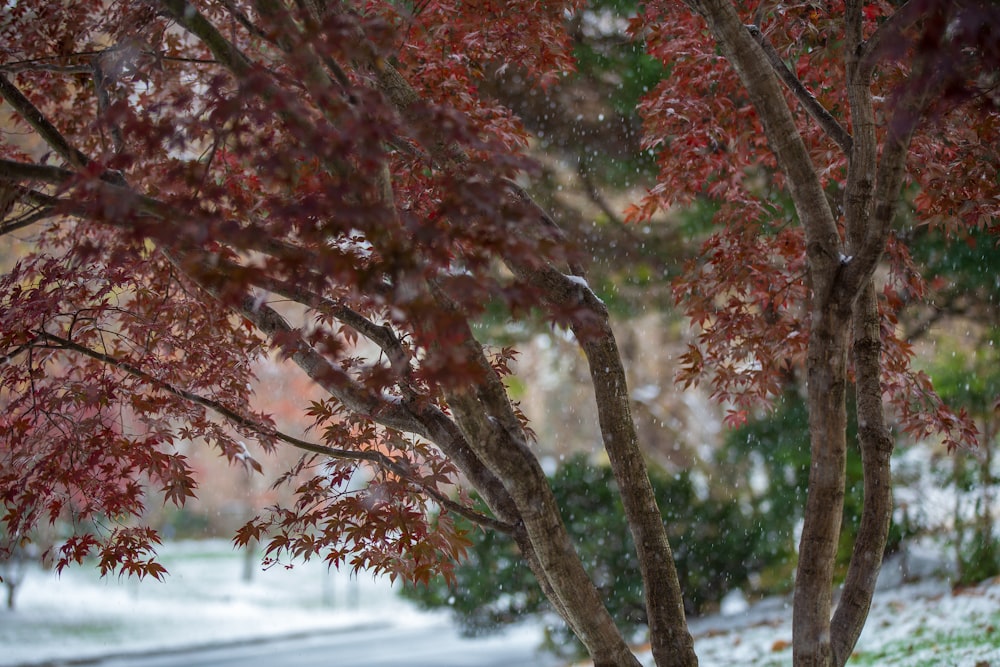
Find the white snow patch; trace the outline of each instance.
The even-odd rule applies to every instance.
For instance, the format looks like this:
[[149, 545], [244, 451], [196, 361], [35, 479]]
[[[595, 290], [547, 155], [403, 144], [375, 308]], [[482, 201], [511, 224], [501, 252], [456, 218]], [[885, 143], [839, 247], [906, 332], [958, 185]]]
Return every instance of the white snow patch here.
[[742, 591], [739, 589], [734, 589], [727, 593], [720, 602], [720, 607], [719, 611], [722, 616], [732, 616], [745, 613], [749, 610], [750, 605]]
[[289, 570], [279, 565], [263, 571], [258, 560], [253, 561], [252, 581], [243, 581], [244, 558], [225, 540], [169, 543], [160, 549], [161, 561], [170, 571], [164, 582], [111, 577], [102, 580], [93, 564], [69, 568], [60, 575], [32, 568], [18, 592], [15, 611], [0, 608], [0, 667], [32, 663], [87, 660], [110, 654], [139, 653], [264, 638], [276, 638], [306, 632], [322, 632], [376, 624], [420, 627], [441, 622], [445, 615], [419, 612], [396, 594], [387, 579], [377, 579], [364, 572], [354, 577], [345, 571], [329, 570], [319, 561], [299, 564]]
[[661, 394], [661, 389], [659, 385], [654, 383], [648, 383], [633, 390], [632, 395], [633, 400], [640, 403], [648, 403], [656, 399]]
[[[956, 591], [944, 580], [931, 580], [877, 593], [866, 625], [854, 653], [866, 658], [865, 664], [890, 664], [896, 667], [914, 667], [931, 664], [965, 667], [987, 664], [997, 664], [1000, 659], [1000, 643], [988, 639], [1000, 618], [1000, 579], [992, 579], [973, 588]], [[701, 667], [762, 666], [791, 666], [791, 597], [767, 599], [731, 615], [722, 614], [692, 619], [690, 625]], [[640, 655], [641, 662], [648, 667], [654, 666], [651, 653]], [[875, 659], [885, 651], [886, 657]]]
[[564, 275], [571, 282], [590, 292], [594, 299], [603, 304], [604, 303], [593, 291], [589, 286], [588, 282], [582, 277], [574, 275]]

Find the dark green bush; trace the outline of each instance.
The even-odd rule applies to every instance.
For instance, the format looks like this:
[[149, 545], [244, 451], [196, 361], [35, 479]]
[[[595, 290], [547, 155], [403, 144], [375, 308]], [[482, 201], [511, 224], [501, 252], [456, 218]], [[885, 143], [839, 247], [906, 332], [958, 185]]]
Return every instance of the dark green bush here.
[[[688, 473], [671, 476], [653, 468], [650, 479], [665, 517], [689, 614], [696, 614], [713, 608], [730, 589], [745, 587], [751, 574], [762, 565], [760, 553], [768, 554], [768, 538], [750, 507], [732, 498], [701, 497]], [[550, 480], [568, 530], [574, 540], [584, 564], [598, 586], [609, 610], [627, 634], [643, 629], [646, 619], [641, 577], [611, 470], [606, 466], [592, 464], [581, 454], [564, 462]], [[474, 529], [471, 535], [473, 542], [468, 559], [456, 568], [456, 585], [450, 586], [442, 579], [433, 580], [428, 587], [406, 587], [403, 594], [426, 608], [450, 607], [464, 631], [477, 634], [549, 609], [528, 568], [520, 559], [516, 548], [508, 536]], [[568, 644], [569, 633], [563, 628], [555, 628], [555, 639], [560, 646]]]
[[[732, 477], [743, 479], [741, 496], [752, 505], [761, 525], [761, 530], [771, 537], [771, 553], [764, 555], [758, 591], [762, 593], [779, 592], [790, 586], [795, 564], [795, 527], [802, 521], [807, 489], [810, 456], [809, 447], [808, 412], [804, 399], [792, 387], [782, 396], [773, 412], [729, 432], [721, 449], [717, 465], [720, 470], [729, 470]], [[851, 556], [863, 506], [863, 468], [857, 444], [857, 430], [854, 403], [849, 397], [847, 409], [848, 419], [847, 439], [846, 492], [840, 541], [836, 561], [836, 571], [838, 578], [844, 575]], [[894, 551], [914, 528], [895, 524], [891, 525], [886, 550], [888, 554]], [[763, 490], [753, 490], [749, 480], [753, 474], [763, 477]]]

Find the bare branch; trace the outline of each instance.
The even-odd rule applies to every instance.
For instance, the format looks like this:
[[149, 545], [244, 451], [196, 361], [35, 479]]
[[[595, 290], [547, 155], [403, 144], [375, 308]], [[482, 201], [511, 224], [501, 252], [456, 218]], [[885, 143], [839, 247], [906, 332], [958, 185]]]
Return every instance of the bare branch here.
[[577, 166], [577, 174], [589, 198], [607, 217], [609, 221], [620, 227], [624, 224], [618, 215], [611, 207], [600, 191], [581, 157], [578, 161]]
[[[279, 313], [251, 295], [247, 295], [235, 307], [237, 311], [254, 324], [272, 340], [285, 338], [293, 340], [284, 348], [284, 353], [294, 360], [311, 378], [354, 413], [367, 416], [388, 427], [425, 436], [426, 429], [405, 406], [389, 397], [380, 395], [360, 385], [344, 371], [332, 364], [299, 336]], [[203, 284], [202, 287], [218, 298], [219, 294]]]
[[[0, 236], [25, 228], [54, 215], [54, 198], [16, 184], [0, 178]], [[18, 216], [12, 218], [11, 213], [18, 207], [29, 207], [29, 210], [21, 212]]]
[[42, 208], [29, 213], [13, 218], [0, 221], [0, 237], [28, 227], [53, 216], [53, 210], [50, 208]]
[[334, 300], [292, 283], [275, 279], [268, 276], [259, 276], [252, 280], [256, 286], [278, 295], [283, 296], [336, 319], [350, 327], [375, 344], [385, 353], [393, 367], [402, 377], [409, 372], [410, 356], [404, 349], [399, 339], [390, 327], [376, 324], [371, 320], [358, 312]]
[[761, 47], [769, 63], [784, 83], [808, 112], [824, 131], [848, 156], [851, 152], [852, 138], [850, 134], [815, 97], [788, 66], [767, 39], [758, 26], [752, 24], [746, 28]]

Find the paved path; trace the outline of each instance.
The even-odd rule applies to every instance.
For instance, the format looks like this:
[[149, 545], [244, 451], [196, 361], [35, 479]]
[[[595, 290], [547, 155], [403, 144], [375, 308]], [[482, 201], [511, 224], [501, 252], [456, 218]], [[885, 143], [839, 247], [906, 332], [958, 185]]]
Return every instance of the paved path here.
[[566, 664], [548, 654], [537, 652], [538, 631], [528, 628], [486, 638], [462, 638], [449, 625], [434, 625], [416, 628], [367, 629], [274, 641], [183, 651], [160, 655], [138, 656], [134, 655], [109, 658], [91, 664], [100, 667], [554, 667]]

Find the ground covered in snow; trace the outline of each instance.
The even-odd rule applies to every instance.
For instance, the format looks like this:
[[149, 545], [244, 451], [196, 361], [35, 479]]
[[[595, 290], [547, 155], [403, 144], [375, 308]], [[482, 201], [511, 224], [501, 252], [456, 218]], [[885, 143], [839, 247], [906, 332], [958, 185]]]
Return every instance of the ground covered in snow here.
[[[849, 665], [916, 667], [1000, 667], [1000, 580], [991, 580], [976, 587], [955, 591], [944, 581], [932, 580], [878, 592], [866, 626]], [[773, 667], [791, 665], [791, 598], [784, 600], [768, 600], [736, 614], [693, 619], [691, 628], [702, 667], [732, 667], [738, 665]]]
[[169, 543], [161, 549], [161, 560], [170, 573], [163, 582], [100, 578], [94, 567], [73, 567], [58, 576], [52, 572], [30, 571], [19, 590], [15, 611], [0, 608], [0, 666], [35, 665], [62, 659], [83, 659], [243, 641], [386, 624], [387, 617], [400, 627], [440, 622], [441, 617], [417, 612], [394, 593], [389, 583], [364, 574], [354, 577], [336, 571], [330, 572], [319, 562], [302, 563], [289, 570], [279, 566], [264, 570], [254, 561], [250, 582], [244, 580], [244, 559], [228, 542], [220, 541]]
[[[440, 624], [442, 615], [418, 612], [395, 595], [387, 581], [327, 571], [319, 562], [299, 565], [289, 571], [279, 566], [262, 572], [256, 564], [250, 582], [243, 580], [243, 558], [222, 541], [168, 544], [161, 555], [171, 574], [165, 582], [100, 579], [92, 568], [73, 568], [58, 577], [50, 572], [32, 571], [19, 592], [16, 611], [0, 610], [0, 666], [37, 665], [59, 659], [80, 659], [348, 629], [391, 622], [401, 628]], [[880, 591], [851, 665], [1000, 667], [1000, 580], [954, 592], [945, 581], [932, 580]], [[693, 620], [691, 626], [703, 667], [791, 665], [790, 601], [777, 598], [753, 605], [727, 604], [727, 613]]]

